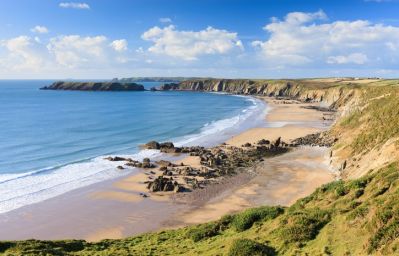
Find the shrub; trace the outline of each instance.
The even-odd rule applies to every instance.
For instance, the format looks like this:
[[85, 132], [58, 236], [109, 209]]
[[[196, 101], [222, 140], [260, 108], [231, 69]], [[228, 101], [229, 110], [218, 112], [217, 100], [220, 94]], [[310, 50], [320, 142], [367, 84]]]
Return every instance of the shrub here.
[[214, 222], [210, 223], [202, 224], [188, 230], [188, 236], [195, 242], [218, 235], [220, 226], [219, 225], [217, 222]]
[[278, 216], [284, 212], [284, 209], [281, 207], [275, 207], [263, 206], [265, 207], [261, 207], [249, 209], [239, 214], [235, 215], [231, 223], [234, 228], [239, 232], [244, 231], [252, 227], [253, 224], [258, 221], [263, 220], [268, 220], [276, 218]]
[[291, 213], [284, 218], [280, 224], [280, 227], [275, 231], [280, 235], [282, 240], [289, 243], [296, 242], [306, 242], [315, 238], [319, 232], [331, 219], [330, 212], [326, 211], [315, 208], [317, 209], [306, 210], [308, 211], [297, 212]]
[[229, 256], [269, 256], [276, 255], [276, 253], [274, 249], [273, 248], [263, 244], [254, 241], [249, 239], [240, 239], [233, 241], [233, 242], [228, 253]]

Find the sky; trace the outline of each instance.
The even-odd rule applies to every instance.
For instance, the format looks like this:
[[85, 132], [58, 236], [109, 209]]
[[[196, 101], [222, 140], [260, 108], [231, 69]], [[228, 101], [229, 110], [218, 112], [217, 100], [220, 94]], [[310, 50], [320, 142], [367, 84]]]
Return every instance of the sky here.
[[205, 0], [96, 0], [68, 1], [46, 0], [1, 0], [0, 5], [0, 79], [105, 79], [140, 76], [169, 76], [243, 78], [295, 78], [352, 76], [359, 77], [381, 77], [390, 78], [399, 77], [399, 0]]

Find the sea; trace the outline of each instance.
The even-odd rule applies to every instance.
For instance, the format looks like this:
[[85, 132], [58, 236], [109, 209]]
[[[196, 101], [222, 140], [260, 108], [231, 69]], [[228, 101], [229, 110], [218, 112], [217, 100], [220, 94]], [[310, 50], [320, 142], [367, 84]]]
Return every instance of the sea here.
[[[140, 161], [145, 157], [161, 157], [157, 150], [143, 150], [138, 146], [152, 140], [173, 142], [176, 146], [188, 146], [192, 145], [211, 146], [218, 144], [247, 129], [262, 125], [264, 114], [267, 110], [265, 103], [255, 98], [225, 94], [181, 91], [105, 92], [39, 90], [39, 88], [51, 84], [52, 80], [0, 80], [0, 213], [8, 212], [24, 206], [40, 202], [82, 187], [135, 172], [136, 168], [129, 168], [122, 171], [116, 168], [121, 163], [104, 160], [107, 156], [126, 156]], [[162, 84], [153, 82], [140, 83], [148, 89]]]

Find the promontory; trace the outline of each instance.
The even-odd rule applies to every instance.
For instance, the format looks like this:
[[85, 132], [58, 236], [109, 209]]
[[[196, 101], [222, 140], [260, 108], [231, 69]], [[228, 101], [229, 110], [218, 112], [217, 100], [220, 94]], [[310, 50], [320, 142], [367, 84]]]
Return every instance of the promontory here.
[[67, 82], [59, 81], [47, 86], [40, 88], [43, 90], [68, 90], [91, 91], [143, 91], [145, 90], [143, 85], [134, 83], [130, 83], [108, 82]]

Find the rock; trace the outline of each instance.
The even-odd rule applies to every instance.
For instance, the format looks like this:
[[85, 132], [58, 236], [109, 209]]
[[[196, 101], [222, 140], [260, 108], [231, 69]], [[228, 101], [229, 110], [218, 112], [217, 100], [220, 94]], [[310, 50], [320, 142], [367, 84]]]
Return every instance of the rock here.
[[145, 198], [149, 197], [148, 196], [148, 195], [144, 193], [140, 193], [139, 195]]
[[252, 146], [251, 143], [246, 143], [241, 146], [245, 147], [251, 147]]
[[149, 182], [147, 186], [147, 187], [151, 192], [155, 192], [164, 191], [164, 192], [173, 191], [175, 190], [175, 187], [179, 185], [175, 180], [173, 183], [173, 178], [166, 178], [162, 176], [158, 176], [154, 181]]
[[148, 149], [160, 149], [160, 144], [156, 141], [151, 141], [143, 145], [143, 148]]
[[270, 141], [268, 140], [262, 139], [258, 141], [258, 144], [261, 145], [269, 145], [270, 143]]
[[124, 170], [122, 169], [126, 169], [122, 166], [117, 166], [117, 169]]
[[181, 148], [177, 147], [176, 148], [172, 142], [165, 142], [160, 144], [160, 151], [164, 153], [179, 153], [183, 150]]
[[165, 142], [160, 144], [160, 148], [174, 148], [174, 144], [171, 142]]
[[116, 156], [114, 157], [110, 157], [104, 158], [104, 160], [115, 161], [126, 161], [126, 158]]
[[180, 193], [185, 191], [185, 188], [184, 187], [180, 185], [176, 185], [174, 188], [174, 192], [176, 193]]
[[159, 160], [161, 161], [158, 161], [155, 163], [163, 167], [167, 166], [166, 167], [170, 166], [174, 166], [176, 165], [172, 163], [172, 162], [164, 160]]
[[280, 145], [281, 141], [281, 137], [278, 137], [274, 142], [273, 144], [275, 148], [278, 148]]

